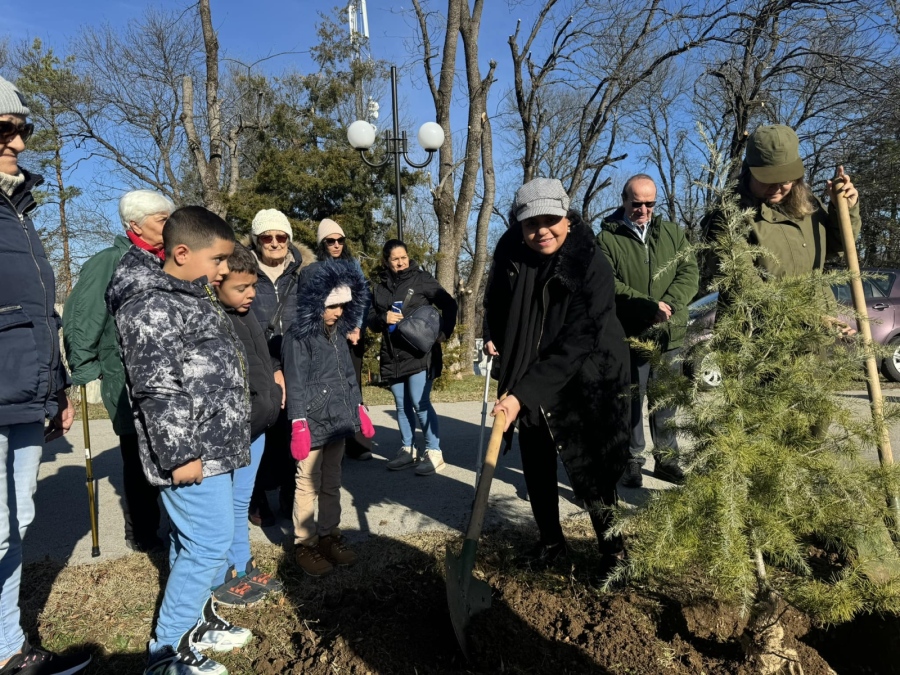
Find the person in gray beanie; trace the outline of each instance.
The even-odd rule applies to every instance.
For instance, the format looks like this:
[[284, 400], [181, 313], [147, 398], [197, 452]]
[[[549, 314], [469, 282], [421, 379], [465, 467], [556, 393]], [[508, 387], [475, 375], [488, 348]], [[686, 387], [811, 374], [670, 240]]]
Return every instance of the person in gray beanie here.
[[19, 595], [22, 573], [22, 542], [35, 514], [34, 495], [43, 445], [68, 432], [74, 419], [74, 410], [64, 391], [71, 384], [60, 358], [59, 339], [60, 318], [55, 310], [55, 275], [30, 216], [37, 205], [31, 190], [42, 183], [42, 178], [19, 167], [18, 158], [35, 129], [27, 119], [30, 112], [20, 91], [10, 82], [0, 77], [0, 463], [4, 468], [6, 489], [0, 492], [0, 508], [5, 515], [0, 520], [0, 675], [61, 675], [81, 672], [90, 662], [89, 654], [56, 655], [31, 645], [23, 632], [19, 607]]
[[612, 268], [595, 244], [593, 231], [570, 206], [569, 197], [558, 179], [537, 178], [523, 185], [516, 194], [507, 230], [497, 243], [484, 303], [489, 335], [500, 361], [498, 390], [502, 395], [491, 414], [505, 413], [508, 445], [512, 442], [512, 431], [517, 425], [522, 468], [540, 538], [534, 549], [525, 556], [527, 562], [541, 567], [567, 558], [568, 549], [559, 520], [557, 472], [558, 456], [564, 463], [576, 496], [584, 500], [599, 541], [602, 569], [611, 569], [624, 557], [622, 537], [607, 537], [612, 518], [609, 508], [617, 502], [616, 484], [626, 467], [630, 426], [626, 394], [630, 380], [629, 354], [624, 332], [615, 311], [615, 283]]

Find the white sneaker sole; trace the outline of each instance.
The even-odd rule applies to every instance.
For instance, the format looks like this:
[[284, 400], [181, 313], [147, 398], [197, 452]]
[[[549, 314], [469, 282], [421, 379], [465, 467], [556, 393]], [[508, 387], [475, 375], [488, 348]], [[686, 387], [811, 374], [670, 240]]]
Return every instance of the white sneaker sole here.
[[240, 629], [239, 632], [215, 631], [211, 631], [198, 641], [193, 642], [193, 646], [199, 650], [210, 650], [216, 652], [226, 652], [238, 648], [242, 648], [251, 642], [253, 638], [253, 633], [248, 629]]
[[420, 471], [421, 467], [417, 467], [416, 471], [416, 475], [421, 476], [428, 476], [433, 475], [440, 472], [444, 470], [446, 466], [446, 462], [442, 462], [442, 463], [438, 465], [430, 470], [421, 470]]

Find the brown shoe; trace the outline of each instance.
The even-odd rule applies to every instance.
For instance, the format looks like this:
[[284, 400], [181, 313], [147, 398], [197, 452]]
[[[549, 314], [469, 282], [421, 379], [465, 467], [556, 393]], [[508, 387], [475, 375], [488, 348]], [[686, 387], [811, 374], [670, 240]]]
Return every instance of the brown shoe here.
[[315, 577], [321, 577], [333, 571], [333, 567], [332, 563], [325, 559], [320, 551], [318, 547], [297, 544], [295, 548], [295, 562], [309, 575]]
[[338, 534], [334, 534], [319, 538], [318, 550], [327, 560], [336, 565], [343, 566], [352, 566], [357, 562], [358, 558], [357, 554], [345, 543], [344, 537]]

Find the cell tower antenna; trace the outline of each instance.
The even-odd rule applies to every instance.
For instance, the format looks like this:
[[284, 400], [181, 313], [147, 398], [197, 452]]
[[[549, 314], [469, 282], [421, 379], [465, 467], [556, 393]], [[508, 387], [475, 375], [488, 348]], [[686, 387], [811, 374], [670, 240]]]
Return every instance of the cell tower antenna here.
[[[369, 48], [369, 33], [366, 0], [350, 0], [347, 9], [351, 43], [355, 53], [355, 60], [361, 63], [364, 59], [373, 60]], [[355, 94], [357, 119], [377, 119], [378, 103], [370, 100], [366, 106], [366, 97], [362, 80], [356, 82], [356, 90]], [[364, 48], [367, 53], [363, 54]], [[374, 116], [373, 109], [374, 102]]]

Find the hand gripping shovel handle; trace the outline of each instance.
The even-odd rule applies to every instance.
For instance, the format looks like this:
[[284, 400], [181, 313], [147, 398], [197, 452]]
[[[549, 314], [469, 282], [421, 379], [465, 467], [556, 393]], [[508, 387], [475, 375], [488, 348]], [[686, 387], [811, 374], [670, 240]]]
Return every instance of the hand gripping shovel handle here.
[[85, 452], [86, 474], [86, 480], [89, 504], [92, 545], [91, 556], [96, 557], [100, 556], [96, 502], [92, 462], [86, 386], [81, 384], [80, 390]]

